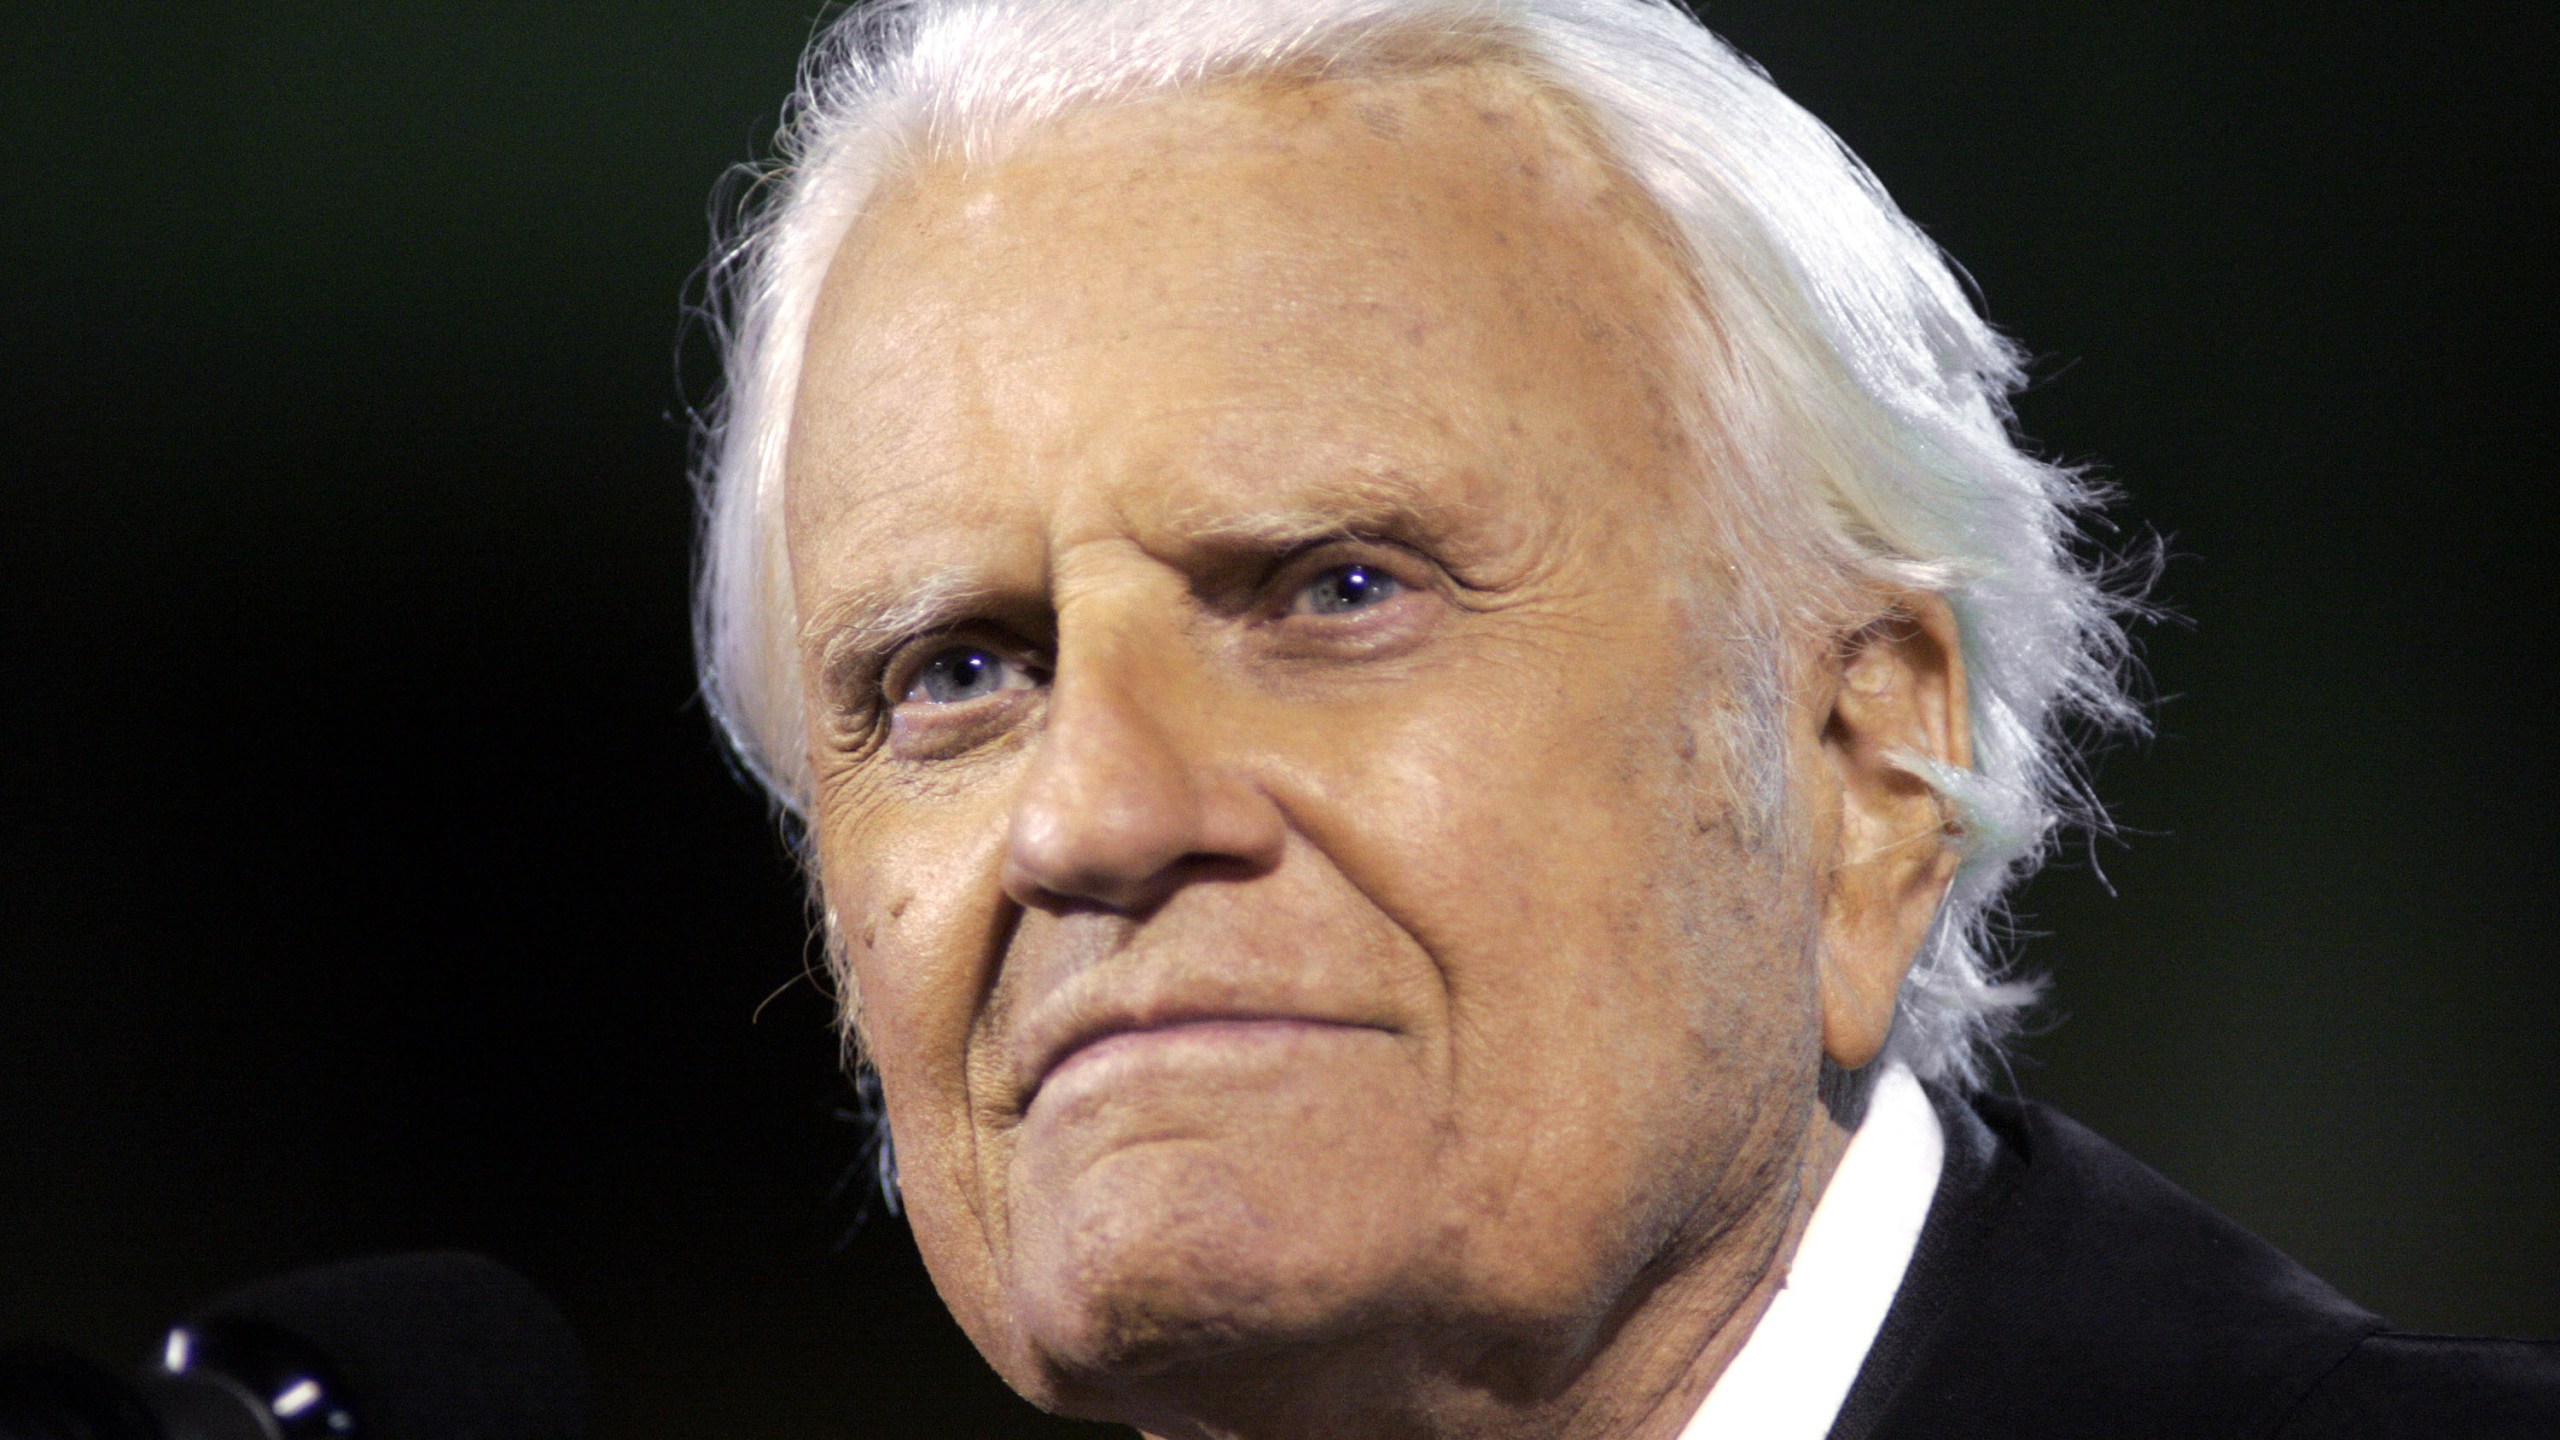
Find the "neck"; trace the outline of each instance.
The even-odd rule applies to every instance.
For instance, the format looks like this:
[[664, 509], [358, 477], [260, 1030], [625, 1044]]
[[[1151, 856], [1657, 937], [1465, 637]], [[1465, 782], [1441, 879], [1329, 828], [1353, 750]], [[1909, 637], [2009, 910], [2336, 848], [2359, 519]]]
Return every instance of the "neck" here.
[[1813, 1106], [1787, 1182], [1766, 1187], [1758, 1203], [1715, 1218], [1702, 1211], [1628, 1286], [1607, 1313], [1521, 1333], [1363, 1335], [1288, 1356], [1261, 1353], [1148, 1386], [1136, 1418], [1151, 1440], [1506, 1440], [1674, 1440], [1750, 1335], [1784, 1282], [1795, 1251], [1851, 1134], [1819, 1105]]

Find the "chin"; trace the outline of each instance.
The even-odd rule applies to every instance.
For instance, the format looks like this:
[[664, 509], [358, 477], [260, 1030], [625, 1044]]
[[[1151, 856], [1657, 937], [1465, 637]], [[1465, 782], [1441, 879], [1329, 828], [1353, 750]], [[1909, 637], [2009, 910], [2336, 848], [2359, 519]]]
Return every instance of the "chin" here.
[[1039, 1376], [1006, 1376], [1036, 1399], [1077, 1409], [1076, 1398], [1271, 1351], [1319, 1348], [1381, 1326], [1430, 1288], [1420, 1262], [1434, 1251], [1415, 1206], [1391, 1202], [1396, 1185], [1345, 1187], [1332, 1176], [1218, 1144], [1167, 1142], [1127, 1148], [1096, 1163], [1039, 1215], [1018, 1218], [1008, 1306], [1024, 1352]]

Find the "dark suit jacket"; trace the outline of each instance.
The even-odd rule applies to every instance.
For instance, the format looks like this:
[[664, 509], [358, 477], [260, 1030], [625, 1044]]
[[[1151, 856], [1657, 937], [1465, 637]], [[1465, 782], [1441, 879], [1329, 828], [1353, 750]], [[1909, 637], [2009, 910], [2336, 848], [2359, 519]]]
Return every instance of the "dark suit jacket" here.
[[1906, 1279], [1831, 1433], [1831, 1440], [2042, 1440], [2046, 1437], [2159, 1437], [2163, 1440], [2518, 1437], [2560, 1440], [2560, 1344], [2401, 1333], [2114, 1146], [2046, 1107], [1988, 1096], [1966, 1102], [1935, 1095], [1947, 1140], [1946, 1167]]

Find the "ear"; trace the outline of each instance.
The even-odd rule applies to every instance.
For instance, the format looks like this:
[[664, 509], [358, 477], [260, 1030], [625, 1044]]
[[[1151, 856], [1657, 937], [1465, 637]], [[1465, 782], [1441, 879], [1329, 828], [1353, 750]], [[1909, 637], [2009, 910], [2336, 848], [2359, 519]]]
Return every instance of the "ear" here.
[[1954, 616], [1937, 595], [1916, 591], [1896, 596], [1888, 613], [1848, 636], [1835, 654], [1831, 705], [1820, 731], [1821, 755], [1839, 806], [1827, 853], [1816, 852], [1826, 874], [1819, 985], [1825, 1052], [1834, 1063], [1853, 1070], [1872, 1062], [1884, 1047], [1901, 985], [1961, 860], [1941, 798], [1912, 768], [1913, 761], [1934, 761], [1960, 770], [1972, 764], [1966, 683]]

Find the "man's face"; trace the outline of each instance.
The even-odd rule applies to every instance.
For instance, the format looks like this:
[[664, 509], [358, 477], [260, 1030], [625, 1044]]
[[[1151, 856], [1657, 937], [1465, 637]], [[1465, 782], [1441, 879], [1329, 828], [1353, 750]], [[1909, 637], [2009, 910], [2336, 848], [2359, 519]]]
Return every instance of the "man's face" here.
[[1660, 333], [1677, 281], [1636, 235], [1648, 216], [1539, 97], [1492, 73], [1448, 71], [1385, 82], [1231, 88], [1071, 116], [989, 166], [929, 165], [872, 209], [835, 260], [811, 337], [788, 463], [790, 548], [812, 709], [818, 855], [869, 1053], [880, 1070], [917, 1240], [947, 1301], [990, 1359], [1035, 1400], [1105, 1410], [1120, 1380], [1288, 1345], [1478, 1346], [1594, 1334], [1647, 1267], [1785, 1208], [1821, 1046], [1810, 960], [1813, 890], [1780, 854], [1744, 843], [1716, 738], [1729, 693], [1693, 510], [1699, 459], [1680, 437]]

